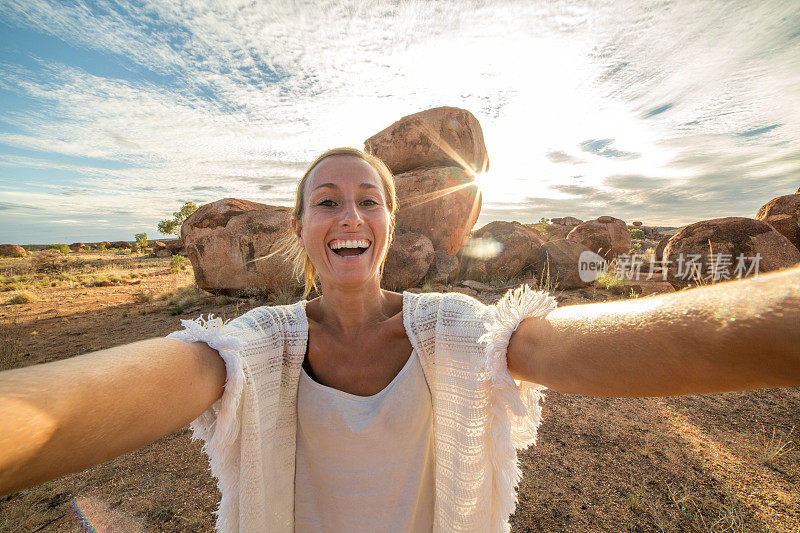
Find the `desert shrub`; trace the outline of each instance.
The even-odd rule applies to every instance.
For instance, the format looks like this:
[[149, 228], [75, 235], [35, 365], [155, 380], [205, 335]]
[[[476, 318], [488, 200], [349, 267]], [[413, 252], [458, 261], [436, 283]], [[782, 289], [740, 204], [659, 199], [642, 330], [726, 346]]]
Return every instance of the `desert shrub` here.
[[532, 225], [535, 229], [541, 233], [546, 233], [547, 231], [547, 226], [550, 222], [550, 220], [546, 218], [542, 217], [541, 217], [539, 221], [539, 222], [532, 224]]
[[615, 271], [609, 268], [610, 269], [598, 276], [595, 280], [596, 285], [609, 290], [612, 286], [616, 286], [622, 284], [622, 280], [616, 275]]
[[30, 303], [36, 300], [36, 299], [30, 292], [22, 291], [17, 293], [8, 300], [7, 303], [12, 305]]
[[170, 272], [174, 273], [178, 273], [183, 267], [185, 262], [185, 257], [178, 255], [172, 255], [170, 261]]
[[68, 254], [71, 251], [68, 245], [63, 243], [59, 243], [61, 244], [51, 244], [46, 247], [46, 250], [57, 250], [64, 254]]
[[210, 297], [211, 295], [195, 285], [190, 285], [181, 287], [163, 294], [159, 298], [167, 300], [169, 305], [185, 308], [197, 304], [202, 303], [205, 299]]
[[102, 242], [98, 244], [96, 248], [98, 252], [104, 252], [107, 250], [106, 245], [104, 242]]
[[139, 233], [135, 234], [136, 244], [139, 252], [143, 253], [147, 253], [148, 249], [149, 249], [147, 233]]
[[632, 229], [634, 230], [630, 230], [630, 234], [633, 239], [644, 239], [645, 237], [643, 230], [639, 229]]
[[67, 259], [63, 255], [61, 251], [53, 248], [50, 248], [37, 253], [33, 258], [32, 263], [34, 271], [41, 273], [62, 273], [67, 264]]
[[495, 274], [491, 277], [490, 284], [496, 287], [501, 287], [505, 286], [508, 282], [508, 281], [504, 276]]

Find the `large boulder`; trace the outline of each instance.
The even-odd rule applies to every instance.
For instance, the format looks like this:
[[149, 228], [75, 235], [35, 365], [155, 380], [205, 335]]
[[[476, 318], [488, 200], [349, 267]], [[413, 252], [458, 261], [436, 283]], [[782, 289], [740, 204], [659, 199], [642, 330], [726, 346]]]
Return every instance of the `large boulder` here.
[[545, 229], [548, 237], [554, 240], [560, 239], [564, 239], [572, 230], [576, 226], [571, 226], [567, 225], [551, 223], [546, 226]]
[[465, 246], [459, 251], [459, 258], [461, 266], [461, 279], [468, 279], [485, 282], [491, 281], [495, 277], [501, 277], [508, 280], [516, 276], [531, 265], [534, 252], [545, 242], [518, 222], [494, 221], [476, 231]]
[[667, 243], [672, 236], [673, 235], [667, 235], [662, 238], [658, 243], [654, 251], [654, 255], [656, 260], [660, 260], [662, 258], [663, 254], [665, 248]]
[[396, 214], [396, 228], [422, 234], [430, 239], [435, 249], [454, 254], [458, 251], [467, 239], [480, 213], [481, 203], [481, 195], [473, 180], [463, 169], [454, 167], [442, 167], [438, 168], [422, 169], [395, 175], [395, 182], [398, 200], [398, 210]]
[[390, 126], [365, 141], [365, 151], [378, 157], [384, 161], [394, 174], [401, 173], [420, 168], [428, 168], [446, 166], [455, 166], [470, 168], [474, 173], [488, 169], [488, 157], [480, 124], [470, 112], [463, 109], [448, 107], [439, 107], [416, 113], [402, 118]]
[[705, 283], [739, 278], [788, 267], [800, 262], [800, 252], [791, 242], [765, 222], [743, 217], [726, 217], [700, 221], [687, 226], [671, 237], [664, 248], [663, 257], [668, 266], [668, 279], [675, 287], [683, 287], [698, 283], [698, 277]]
[[24, 248], [18, 245], [12, 244], [2, 244], [0, 247], [0, 257], [23, 257], [27, 254]]
[[70, 250], [73, 252], [81, 252], [85, 251], [86, 246], [85, 243], [80, 242], [76, 242], [69, 245]]
[[775, 198], [770, 201], [759, 209], [755, 217], [758, 220], [766, 222], [777, 231], [783, 235], [800, 250], [800, 194], [792, 194]]
[[177, 255], [185, 252], [183, 241], [179, 238], [175, 239], [172, 239], [164, 241], [167, 250], [169, 250], [172, 255]]
[[291, 209], [231, 198], [226, 198], [202, 206], [186, 219], [181, 228], [181, 238], [193, 267], [197, 285], [202, 289], [219, 294], [260, 293], [266, 294], [295, 288], [291, 262], [281, 254], [266, 258], [276, 243], [288, 231]]
[[459, 262], [457, 256], [451, 254], [443, 250], [435, 250], [433, 260], [429, 269], [426, 275], [426, 280], [432, 283], [439, 284], [446, 284], [452, 282], [457, 278], [459, 271]]
[[579, 243], [562, 238], [544, 243], [534, 251], [532, 258], [532, 269], [541, 283], [547, 280], [555, 287], [559, 289], [572, 289], [584, 287], [590, 284], [592, 280], [586, 281], [582, 280], [578, 271], [580, 254], [590, 249]]
[[117, 241], [110, 244], [111, 249], [112, 248], [123, 249], [132, 249], [132, 245], [128, 242], [124, 241]]
[[434, 259], [434, 246], [426, 236], [412, 232], [396, 233], [389, 248], [384, 266], [383, 275], [381, 282], [382, 287], [389, 290], [402, 290], [417, 286], [422, 282]]
[[629, 253], [632, 245], [630, 233], [625, 222], [620, 219], [609, 216], [601, 216], [594, 220], [583, 222], [570, 231], [566, 238], [574, 242], [580, 243], [609, 261], [621, 253]]

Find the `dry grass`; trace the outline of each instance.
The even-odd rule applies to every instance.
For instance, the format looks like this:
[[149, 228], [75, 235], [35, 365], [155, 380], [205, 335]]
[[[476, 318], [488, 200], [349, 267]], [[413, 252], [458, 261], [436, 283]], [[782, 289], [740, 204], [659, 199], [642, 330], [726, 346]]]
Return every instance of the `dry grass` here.
[[172, 315], [177, 315], [182, 313], [188, 308], [200, 305], [205, 302], [213, 300], [213, 295], [201, 289], [195, 284], [190, 284], [159, 295], [159, 299], [167, 301], [170, 307], [169, 312]]
[[29, 292], [25, 291], [18, 292], [9, 299], [6, 303], [10, 305], [14, 305], [31, 303], [36, 301], [36, 297]]
[[762, 424], [761, 431], [756, 434], [757, 440], [761, 446], [758, 458], [759, 463], [765, 466], [771, 467], [775, 460], [788, 453], [793, 451], [795, 448], [793, 441], [789, 440], [794, 430], [793, 425], [786, 437], [782, 437], [776, 434], [776, 427], [773, 427], [770, 435]]

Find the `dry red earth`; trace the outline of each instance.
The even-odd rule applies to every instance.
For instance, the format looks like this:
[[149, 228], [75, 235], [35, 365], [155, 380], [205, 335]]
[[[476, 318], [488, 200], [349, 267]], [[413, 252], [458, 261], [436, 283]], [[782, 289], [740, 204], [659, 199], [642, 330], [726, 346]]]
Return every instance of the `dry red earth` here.
[[[513, 531], [800, 531], [800, 453], [790, 445], [771, 461], [763, 459], [773, 432], [785, 441], [792, 428], [800, 425], [800, 389], [782, 389], [671, 398], [611, 399], [548, 393], [539, 445], [520, 453], [524, 477], [519, 488], [519, 505], [511, 520]], [[0, 532], [83, 531], [75, 509], [81, 508], [99, 531], [213, 531], [213, 515], [219, 496], [198, 442], [191, 442], [187, 427], [131, 453], [84, 471], [0, 498]], [[179, 320], [210, 312], [230, 318], [264, 302], [241, 300], [222, 306], [212, 297], [173, 317], [165, 300], [142, 301], [141, 292], [157, 294], [192, 283], [191, 273], [168, 274], [168, 260], [152, 260], [139, 270], [153, 272], [139, 284], [104, 287], [50, 287], [33, 290], [37, 300], [29, 304], [0, 306], [2, 354], [0, 369], [10, 369], [59, 359], [169, 333], [180, 328]], [[556, 293], [561, 306], [616, 298], [601, 289]], [[496, 299], [498, 295], [480, 294], [482, 300]]]

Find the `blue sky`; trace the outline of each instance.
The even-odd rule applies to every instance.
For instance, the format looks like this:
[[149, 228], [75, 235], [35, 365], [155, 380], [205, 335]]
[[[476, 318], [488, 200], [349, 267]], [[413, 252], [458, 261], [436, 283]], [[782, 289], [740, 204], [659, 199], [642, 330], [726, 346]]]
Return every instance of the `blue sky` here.
[[800, 2], [491, 2], [475, 1], [199, 2], [63, 2], [6, 0], [0, 6], [0, 242], [39, 243], [129, 239], [142, 230], [157, 238], [156, 223], [188, 200], [204, 203], [228, 196], [288, 206], [296, 181], [315, 154], [334, 146], [362, 146], [365, 139], [404, 115], [438, 105], [464, 106], [481, 120], [491, 159], [491, 174], [480, 180], [485, 195], [480, 224], [496, 219], [527, 221], [568, 214], [584, 219], [606, 214], [650, 224], [679, 225], [721, 216], [749, 216], [774, 196], [793, 193], [800, 184]]

